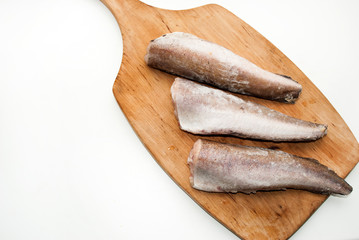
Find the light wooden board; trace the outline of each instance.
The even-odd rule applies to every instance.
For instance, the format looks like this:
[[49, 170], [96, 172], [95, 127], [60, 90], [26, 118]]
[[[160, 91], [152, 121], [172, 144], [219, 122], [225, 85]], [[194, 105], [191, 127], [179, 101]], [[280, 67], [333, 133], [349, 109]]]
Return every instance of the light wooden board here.
[[[282, 53], [265, 38], [244, 22], [227, 10], [217, 5], [207, 5], [193, 9], [181, 11], [173, 11], [155, 8], [135, 0], [101, 0], [111, 11], [119, 24], [123, 39], [123, 58], [121, 67], [113, 87], [114, 94], [122, 110], [138, 136], [155, 159], [168, 175], [195, 201], [206, 211], [230, 230], [243, 239], [287, 239], [304, 223], [325, 200], [327, 196], [301, 191], [291, 190], [285, 191], [265, 192], [249, 195], [242, 194], [206, 193], [191, 188], [189, 181], [189, 169], [186, 162], [191, 147], [198, 138], [204, 138], [227, 142], [253, 146], [277, 148], [290, 153], [305, 157], [312, 157], [336, 171], [340, 176], [345, 177], [359, 160], [359, 144], [343, 120], [325, 97], [303, 73]], [[143, 60], [149, 41], [167, 33], [176, 31], [188, 32], [221, 45], [244, 57], [265, 69], [273, 72], [290, 76], [303, 85], [303, 91], [299, 99], [294, 105], [269, 101], [250, 97], [243, 97], [294, 117], [315, 122], [328, 124], [328, 135], [316, 142], [302, 143], [276, 143], [245, 140], [232, 137], [206, 137], [193, 135], [180, 130], [174, 115], [169, 88], [176, 77], [148, 67]]]

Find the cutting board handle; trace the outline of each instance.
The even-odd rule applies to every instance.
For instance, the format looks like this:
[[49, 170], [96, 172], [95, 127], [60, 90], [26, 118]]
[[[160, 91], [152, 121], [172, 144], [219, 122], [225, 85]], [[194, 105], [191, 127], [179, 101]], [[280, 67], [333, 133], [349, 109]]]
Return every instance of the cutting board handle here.
[[135, 20], [136, 16], [134, 13], [143, 8], [150, 7], [150, 6], [144, 3], [139, 0], [100, 0], [112, 13], [116, 19], [121, 28], [123, 24], [132, 25], [132, 20]]

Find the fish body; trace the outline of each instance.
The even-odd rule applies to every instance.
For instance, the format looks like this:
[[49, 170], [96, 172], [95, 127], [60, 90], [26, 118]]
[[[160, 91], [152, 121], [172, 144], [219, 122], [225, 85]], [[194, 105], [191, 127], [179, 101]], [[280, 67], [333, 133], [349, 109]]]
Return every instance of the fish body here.
[[171, 93], [176, 117], [182, 130], [195, 134], [210, 135], [231, 135], [243, 138], [257, 139], [271, 141], [309, 141], [316, 140], [324, 136], [328, 130], [326, 125], [314, 123], [294, 118], [256, 103], [250, 101], [246, 101], [232, 94], [196, 83], [192, 81], [180, 78], [176, 78], [171, 88]]
[[296, 189], [305, 190], [317, 193], [347, 195], [352, 191], [352, 187], [343, 179], [330, 169], [316, 160], [308, 158], [303, 158], [280, 151], [262, 148], [228, 144], [199, 139], [195, 143], [188, 157], [188, 162], [191, 172], [190, 181], [193, 188], [204, 191], [211, 192], [229, 192], [234, 193], [238, 192], [249, 193], [254, 193], [261, 190], [275, 190]]
[[145, 57], [147, 65], [167, 72], [193, 80], [212, 85], [218, 88], [241, 94], [251, 95], [267, 99], [293, 103], [299, 97], [302, 87], [299, 83], [286, 76], [272, 73], [261, 68], [242, 57], [219, 45], [199, 38], [189, 33], [177, 32], [162, 35], [149, 43]]

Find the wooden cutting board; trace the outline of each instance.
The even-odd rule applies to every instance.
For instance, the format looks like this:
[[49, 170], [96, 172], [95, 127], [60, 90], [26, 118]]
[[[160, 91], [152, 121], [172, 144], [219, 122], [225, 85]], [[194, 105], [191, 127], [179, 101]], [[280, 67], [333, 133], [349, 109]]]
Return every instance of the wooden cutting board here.
[[[289, 153], [305, 157], [311, 157], [330, 167], [342, 177], [347, 175], [359, 160], [359, 144], [343, 120], [326, 98], [302, 72], [282, 53], [259, 33], [229, 11], [217, 5], [207, 5], [193, 9], [181, 11], [175, 11], [160, 9], [150, 6], [136, 0], [102, 0], [114, 15], [121, 29], [123, 40], [123, 57], [121, 67], [113, 87], [114, 94], [122, 110], [138, 136], [164, 171], [195, 201], [207, 212], [242, 239], [286, 239], [292, 235], [326, 199], [327, 196], [294, 190], [266, 192], [248, 195], [244, 194], [208, 193], [192, 189], [189, 182], [189, 169], [186, 162], [191, 147], [198, 138], [203, 138], [246, 145], [280, 149]], [[188, 32], [223, 46], [269, 71], [290, 76], [302, 84], [303, 91], [299, 99], [294, 105], [269, 101], [250, 97], [243, 97], [294, 117], [315, 122], [328, 124], [328, 135], [316, 142], [304, 143], [276, 143], [246, 140], [230, 137], [206, 137], [193, 135], [180, 130], [174, 115], [170, 92], [170, 87], [176, 77], [148, 67], [143, 60], [149, 41], [167, 33], [176, 31]]]

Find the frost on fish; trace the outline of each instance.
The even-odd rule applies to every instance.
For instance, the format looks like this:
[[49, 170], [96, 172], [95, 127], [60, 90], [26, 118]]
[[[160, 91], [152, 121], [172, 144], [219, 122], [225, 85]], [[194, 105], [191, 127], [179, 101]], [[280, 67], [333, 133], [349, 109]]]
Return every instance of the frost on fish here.
[[214, 135], [218, 134], [239, 136], [237, 137], [275, 141], [307, 141], [316, 140], [324, 136], [327, 131], [327, 126], [297, 119], [268, 108], [262, 105], [247, 101], [226, 92], [199, 84], [192, 81], [180, 78], [176, 78], [171, 88], [172, 99], [175, 110], [175, 114], [179, 122], [181, 129], [195, 134]]
[[268, 149], [228, 144], [199, 139], [195, 143], [189, 155], [188, 160], [191, 174], [190, 181], [193, 188], [204, 191], [213, 192], [229, 192], [234, 193], [238, 192], [251, 193], [262, 190], [274, 190], [297, 189], [326, 194], [336, 194], [347, 195], [352, 191], [352, 187], [343, 179], [338, 176], [335, 172], [313, 159], [303, 158], [279, 151]]
[[188, 33], [178, 32], [174, 32], [162, 36], [150, 42], [148, 46], [145, 58], [146, 63], [151, 67], [155, 68], [180, 76], [215, 86], [222, 89], [242, 94], [250, 95], [273, 100], [288, 102], [294, 102], [299, 96], [302, 89], [301, 85], [289, 77], [269, 72], [259, 67], [242, 57], [219, 45], [199, 38]]

